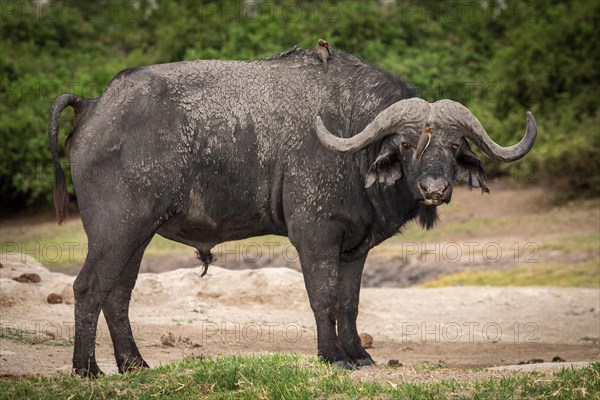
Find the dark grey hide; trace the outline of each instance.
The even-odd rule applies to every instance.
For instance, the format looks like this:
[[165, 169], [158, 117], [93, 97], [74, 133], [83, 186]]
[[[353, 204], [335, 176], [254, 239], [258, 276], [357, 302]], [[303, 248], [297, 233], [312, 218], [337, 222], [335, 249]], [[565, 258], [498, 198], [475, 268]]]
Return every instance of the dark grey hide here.
[[[407, 85], [387, 73], [341, 51], [331, 56], [326, 74], [316, 52], [296, 49], [266, 60], [251, 62], [207, 61], [180, 62], [126, 70], [117, 75], [100, 98], [90, 100], [71, 95], [60, 95], [53, 107], [48, 131], [56, 169], [55, 203], [60, 223], [66, 218], [67, 197], [65, 179], [58, 160], [57, 139], [59, 113], [67, 106], [75, 108], [75, 124], [67, 145], [81, 217], [89, 242], [89, 253], [74, 286], [76, 327], [73, 367], [76, 374], [95, 376], [101, 373], [95, 359], [95, 339], [98, 316], [102, 309], [109, 327], [119, 372], [147, 366], [134, 343], [128, 315], [129, 302], [144, 251], [154, 234], [193, 246], [205, 261], [210, 261], [210, 248], [221, 242], [267, 234], [287, 235], [298, 251], [318, 333], [318, 355], [324, 360], [347, 367], [373, 364], [370, 356], [360, 345], [356, 325], [362, 269], [369, 249], [394, 234], [408, 221], [417, 218], [429, 229], [436, 220], [436, 206], [451, 199], [451, 182], [465, 172], [472, 186], [486, 188], [482, 162], [470, 151], [459, 124], [445, 124], [445, 120], [426, 121], [431, 112], [409, 118], [411, 123], [380, 136], [352, 155], [324, 143], [316, 133], [316, 124], [321, 123], [334, 135], [348, 139], [364, 129], [383, 111], [400, 100], [415, 96]], [[426, 123], [434, 123], [432, 138], [414, 155]]]

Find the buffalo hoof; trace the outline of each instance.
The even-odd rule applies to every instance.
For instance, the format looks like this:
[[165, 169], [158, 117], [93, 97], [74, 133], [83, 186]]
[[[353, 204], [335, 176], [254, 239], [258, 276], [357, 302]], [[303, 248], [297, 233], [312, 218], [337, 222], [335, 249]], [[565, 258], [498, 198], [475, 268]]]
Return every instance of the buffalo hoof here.
[[88, 378], [98, 378], [104, 375], [104, 374], [98, 367], [92, 369], [82, 368], [73, 368], [72, 373], [72, 375], [77, 376]]
[[359, 359], [354, 361], [355, 363], [358, 367], [369, 366], [375, 365], [375, 363], [373, 359], [369, 357], [370, 358], [365, 358]]
[[149, 369], [150, 367], [141, 357], [136, 357], [131, 360], [128, 359], [124, 362], [119, 364], [119, 368], [118, 369], [121, 374], [143, 369]]
[[356, 365], [347, 361], [334, 361], [336, 362], [332, 362], [331, 364], [339, 368], [346, 370], [354, 370], [358, 369]]
[[339, 357], [339, 356], [332, 359], [329, 359], [319, 354], [318, 359], [322, 362], [328, 363], [340, 368], [347, 370], [352, 370], [357, 369], [356, 365], [350, 360], [346, 358]]

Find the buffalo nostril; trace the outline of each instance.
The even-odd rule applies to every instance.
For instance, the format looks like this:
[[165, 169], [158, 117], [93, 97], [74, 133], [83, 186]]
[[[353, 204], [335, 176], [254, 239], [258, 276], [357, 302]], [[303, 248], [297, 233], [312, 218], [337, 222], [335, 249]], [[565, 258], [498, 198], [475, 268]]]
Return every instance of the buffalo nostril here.
[[442, 178], [437, 178], [427, 177], [420, 182], [419, 181], [419, 186], [424, 194], [441, 194], [446, 192], [449, 186], [449, 184], [446, 180]]

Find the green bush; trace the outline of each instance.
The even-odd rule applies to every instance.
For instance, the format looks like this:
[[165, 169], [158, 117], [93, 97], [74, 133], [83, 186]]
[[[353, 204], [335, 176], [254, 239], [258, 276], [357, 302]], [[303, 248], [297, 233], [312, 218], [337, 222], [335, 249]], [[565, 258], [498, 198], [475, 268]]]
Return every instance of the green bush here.
[[598, 162], [600, 158], [600, 137], [598, 130], [600, 119], [600, 113], [593, 117], [588, 117], [582, 120], [572, 120], [553, 127], [548, 126], [548, 138], [543, 140], [536, 153], [535, 160], [538, 165], [540, 182], [552, 190], [559, 200], [568, 200], [578, 197], [595, 197], [600, 196], [600, 176]]
[[[572, 189], [572, 194], [589, 195], [598, 193], [598, 145], [594, 140], [598, 133], [600, 42], [600, 2], [583, 0], [438, 1], [434, 2], [324, 1], [273, 2], [233, 0], [225, 2], [189, 0], [174, 2], [167, 0], [128, 2], [80, 2], [66, 1], [32, 2], [23, 0], [3, 4], [0, 15], [0, 92], [2, 99], [0, 110], [0, 184], [2, 209], [6, 211], [51, 203], [53, 181], [46, 129], [50, 106], [57, 95], [68, 91], [86, 97], [98, 97], [113, 76], [124, 68], [191, 59], [257, 59], [288, 49], [297, 44], [311, 48], [319, 37], [327, 38], [335, 50], [346, 50], [401, 76], [416, 86], [420, 96], [428, 100], [450, 98], [464, 103], [479, 117], [495, 140], [506, 145], [518, 140], [524, 129], [526, 109], [534, 112], [540, 127], [539, 141], [532, 155], [515, 166], [488, 165], [492, 173], [510, 173], [515, 170], [537, 172], [542, 182], [565, 182], [560, 191]], [[61, 120], [60, 146], [70, 131], [70, 114], [66, 113]]]

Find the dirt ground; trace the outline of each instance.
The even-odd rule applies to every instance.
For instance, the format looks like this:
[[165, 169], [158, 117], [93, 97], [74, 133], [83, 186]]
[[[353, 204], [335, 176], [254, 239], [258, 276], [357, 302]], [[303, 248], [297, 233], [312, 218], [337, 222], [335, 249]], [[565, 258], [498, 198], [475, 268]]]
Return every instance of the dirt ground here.
[[[598, 338], [600, 330], [600, 294], [597, 289], [539, 288], [452, 287], [436, 289], [363, 288], [359, 319], [360, 331], [374, 336], [373, 348], [369, 350], [376, 361], [383, 365], [395, 359], [406, 365], [432, 363], [447, 367], [484, 367], [514, 364], [535, 359], [550, 361], [557, 356], [566, 361], [596, 361], [600, 353]], [[159, 274], [145, 273], [141, 275], [135, 290], [131, 307], [131, 319], [141, 352], [150, 364], [155, 366], [188, 357], [287, 352], [314, 354], [316, 349], [314, 324], [300, 273], [286, 268], [234, 271], [213, 266], [206, 277], [200, 278], [200, 269], [180, 269]], [[69, 374], [73, 323], [72, 276], [50, 272], [28, 256], [11, 256], [0, 270], [2, 290], [0, 294], [1, 316], [0, 375], [19, 376]], [[98, 364], [107, 373], [116, 373], [107, 327], [101, 319], [97, 349]], [[25, 273], [37, 273], [42, 280], [37, 283], [21, 283], [11, 279]], [[63, 304], [49, 304], [46, 299], [51, 292], [61, 295]], [[25, 333], [20, 339], [14, 340], [15, 329]]]
[[[434, 257], [426, 257], [428, 249], [410, 257], [390, 256], [401, 241], [393, 241], [374, 251], [367, 264], [358, 322], [359, 330], [373, 336], [373, 348], [368, 350], [380, 366], [396, 359], [408, 367], [424, 364], [433, 364], [455, 368], [504, 366], [536, 359], [550, 361], [556, 357], [569, 362], [600, 360], [600, 293], [599, 289], [523, 287], [451, 287], [435, 289], [418, 288], [413, 285], [442, 273], [485, 269], [490, 258], [481, 253], [464, 262], [442, 263]], [[315, 326], [304, 288], [302, 276], [294, 262], [283, 264], [274, 260], [261, 264], [224, 265], [229, 268], [211, 266], [206, 277], [200, 278], [200, 268], [194, 268], [193, 254], [188, 258], [179, 255], [170, 259], [158, 258], [143, 261], [145, 273], [140, 275], [133, 297], [130, 316], [141, 353], [152, 367], [188, 357], [275, 352], [316, 353]], [[73, 330], [73, 308], [72, 285], [75, 276], [50, 271], [30, 257], [18, 254], [2, 254], [0, 273], [0, 376], [48, 376], [70, 373]], [[579, 235], [597, 232], [600, 219], [598, 207], [565, 207], [558, 209], [546, 203], [542, 189], [523, 190], [499, 184], [491, 188], [496, 191], [488, 197], [458, 187], [452, 204], [441, 210], [443, 223], [462, 227], [454, 231], [442, 231], [444, 241], [434, 236], [433, 241], [439, 243], [466, 243], [474, 238], [481, 241], [494, 239], [504, 248], [514, 242], [552, 243], [566, 235]], [[547, 245], [535, 252], [539, 262], [574, 263], [598, 257], [597, 248], [590, 251]], [[98, 363], [105, 373], [116, 373], [110, 338], [104, 321], [101, 316], [97, 348]], [[498, 259], [493, 268], [509, 268], [522, 262], [513, 256]], [[41, 282], [18, 282], [12, 279], [24, 273], [37, 273]], [[53, 293], [61, 296], [62, 304], [48, 304], [48, 296]], [[378, 369], [365, 368], [360, 372], [366, 379]], [[523, 219], [523, 224], [505, 219], [507, 215]], [[470, 228], [469, 221], [474, 218], [484, 222]], [[179, 269], [166, 271], [163, 263]]]

